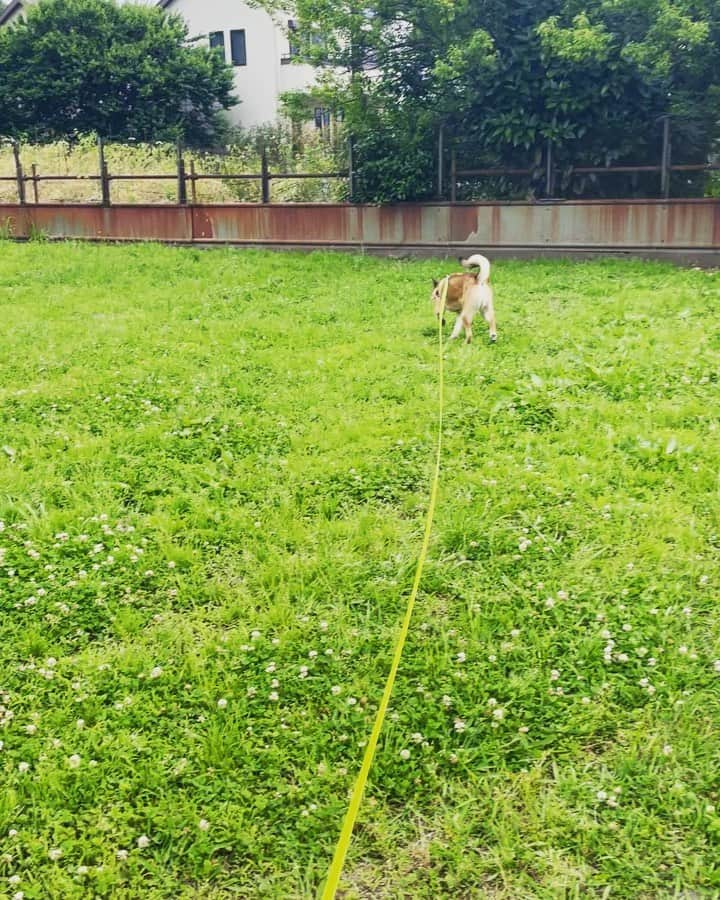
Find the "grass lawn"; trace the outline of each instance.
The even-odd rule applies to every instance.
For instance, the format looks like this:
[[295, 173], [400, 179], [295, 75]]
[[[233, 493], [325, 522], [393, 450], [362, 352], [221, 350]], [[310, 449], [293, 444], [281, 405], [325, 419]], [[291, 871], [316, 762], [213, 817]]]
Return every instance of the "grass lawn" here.
[[[312, 898], [325, 876], [385, 677], [419, 548], [432, 464], [436, 404], [436, 336], [429, 300], [430, 277], [454, 268], [440, 262], [398, 262], [348, 256], [35, 243], [0, 245], [0, 396], [0, 898]], [[346, 897], [399, 898], [720, 897], [720, 562], [719, 467], [720, 283], [716, 274], [634, 262], [599, 263], [498, 263], [494, 271], [500, 341], [491, 347], [480, 323], [474, 345], [452, 344], [446, 354], [447, 411], [442, 482], [430, 557], [394, 697], [345, 871]]]

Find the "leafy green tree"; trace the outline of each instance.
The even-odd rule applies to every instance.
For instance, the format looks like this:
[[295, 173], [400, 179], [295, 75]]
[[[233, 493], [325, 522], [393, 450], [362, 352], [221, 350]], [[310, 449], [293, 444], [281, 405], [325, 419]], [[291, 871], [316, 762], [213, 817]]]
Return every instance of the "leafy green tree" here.
[[234, 104], [232, 71], [217, 53], [192, 45], [184, 21], [157, 8], [130, 4], [118, 6], [111, 0], [43, 0], [27, 9], [27, 18], [0, 31], [0, 134], [47, 140], [93, 131], [107, 138], [153, 140], [181, 138], [192, 144], [212, 142], [222, 125], [220, 111]]
[[[325, 67], [323, 76], [355, 139], [360, 198], [381, 201], [432, 196], [438, 130], [456, 144], [461, 166], [535, 165], [540, 173], [548, 145], [562, 174], [558, 188], [568, 194], [645, 193], [657, 190], [657, 176], [619, 180], [573, 178], [571, 165], [659, 164], [663, 116], [671, 116], [675, 159], [704, 162], [719, 135], [717, 110], [720, 91], [720, 3], [716, 0], [482, 0], [301, 0], [295, 3], [301, 59]], [[702, 191], [702, 177], [682, 189]], [[512, 193], [512, 185], [499, 183], [493, 189]]]

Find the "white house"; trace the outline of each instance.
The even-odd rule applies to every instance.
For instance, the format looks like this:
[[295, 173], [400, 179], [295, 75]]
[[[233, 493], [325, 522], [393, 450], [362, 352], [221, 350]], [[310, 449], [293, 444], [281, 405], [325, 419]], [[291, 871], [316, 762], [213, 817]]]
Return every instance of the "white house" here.
[[[215, 47], [235, 69], [235, 92], [240, 102], [229, 112], [233, 123], [248, 127], [276, 121], [280, 113], [280, 95], [286, 91], [307, 89], [314, 84], [315, 74], [312, 66], [291, 64], [294, 50], [288, 37], [292, 29], [292, 20], [276, 20], [264, 9], [252, 7], [238, 0], [144, 0], [148, 3], [156, 2], [169, 12], [180, 14], [187, 22], [191, 36], [206, 39], [210, 47]], [[0, 26], [11, 23], [23, 15], [24, 8], [37, 0], [12, 0], [0, 15]], [[327, 113], [317, 110], [316, 125], [321, 128], [327, 122]]]
[[314, 84], [315, 74], [312, 66], [292, 64], [293, 48], [289, 39], [292, 28], [292, 20], [276, 20], [264, 9], [252, 7], [238, 0], [159, 0], [159, 5], [168, 11], [180, 13], [188, 24], [191, 35], [206, 37], [210, 47], [216, 47], [233, 67], [235, 75], [235, 91], [240, 103], [229, 112], [233, 123], [248, 127], [276, 121], [280, 113], [280, 95], [286, 91], [307, 89]]

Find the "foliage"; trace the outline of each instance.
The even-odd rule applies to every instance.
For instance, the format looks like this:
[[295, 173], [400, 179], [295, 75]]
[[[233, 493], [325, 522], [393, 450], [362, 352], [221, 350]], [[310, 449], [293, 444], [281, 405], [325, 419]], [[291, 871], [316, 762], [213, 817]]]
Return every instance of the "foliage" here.
[[180, 16], [168, 15], [158, 7], [135, 4], [117, 5], [111, 0], [45, 0], [28, 6], [26, 19], [0, 31], [0, 134], [46, 140], [70, 137], [91, 131], [110, 139], [175, 140], [205, 144], [222, 137], [223, 125], [220, 111], [233, 105], [233, 73], [217, 53], [191, 45], [186, 25]]
[[[431, 188], [439, 127], [455, 142], [461, 166], [506, 165], [522, 167], [541, 161], [550, 142], [556, 164], [568, 173], [559, 184], [564, 193], [594, 194], [604, 190], [600, 182], [569, 178], [570, 165], [659, 164], [663, 116], [672, 115], [675, 152], [685, 162], [704, 162], [720, 132], [716, 111], [720, 88], [720, 8], [714, 0], [642, 0], [587, 0], [519, 0], [510, 4], [492, 0], [418, 0], [412, 3], [381, 0], [335, 4], [334, 0], [298, 0], [298, 31], [293, 35], [305, 61], [330, 67], [326, 80], [358, 144], [361, 198], [369, 200], [402, 199], [426, 196]], [[657, 190], [658, 178], [620, 182], [616, 190], [641, 194]], [[690, 193], [702, 191], [702, 177], [681, 186]], [[378, 153], [384, 145], [392, 159], [380, 160]]]
[[[436, 424], [436, 332], [429, 302], [430, 279], [452, 268], [437, 261], [403, 263], [349, 255], [9, 243], [1, 247], [0, 302], [10, 313], [0, 335], [3, 374], [0, 422], [0, 879], [3, 895], [39, 898], [308, 898], [318, 895], [377, 705], [421, 537]], [[498, 345], [449, 346], [446, 356], [446, 420], [441, 488], [428, 567], [344, 879], [347, 896], [435, 898], [488, 896], [505, 900], [612, 894], [613, 898], [714, 896], [718, 890], [720, 663], [717, 395], [720, 304], [717, 274], [629, 261], [586, 264], [500, 262], [493, 268], [501, 330]]]

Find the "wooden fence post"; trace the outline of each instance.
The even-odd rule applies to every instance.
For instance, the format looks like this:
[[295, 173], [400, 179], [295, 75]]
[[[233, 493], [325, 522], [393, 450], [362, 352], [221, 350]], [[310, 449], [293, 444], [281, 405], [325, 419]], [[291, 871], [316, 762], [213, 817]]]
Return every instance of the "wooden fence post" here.
[[269, 173], [267, 157], [265, 149], [263, 148], [261, 160], [261, 179], [262, 199], [262, 203], [266, 204], [270, 202], [270, 173]]
[[20, 146], [18, 141], [13, 141], [13, 153], [15, 162], [16, 174], [16, 180], [19, 205], [26, 205], [25, 180], [20, 155]]
[[192, 205], [197, 205], [196, 177], [196, 172], [195, 168], [194, 159], [190, 158], [190, 171], [191, 195], [191, 201]]
[[38, 179], [37, 172], [37, 166], [33, 163], [31, 167], [32, 175], [33, 190], [34, 202], [37, 205], [39, 202]]
[[187, 189], [184, 159], [182, 153], [182, 144], [178, 140], [177, 147], [177, 200], [179, 205], [187, 205]]
[[111, 204], [110, 193], [110, 181], [104, 151], [104, 142], [102, 137], [98, 136], [98, 152], [100, 176], [101, 196], [101, 205], [108, 208]]

